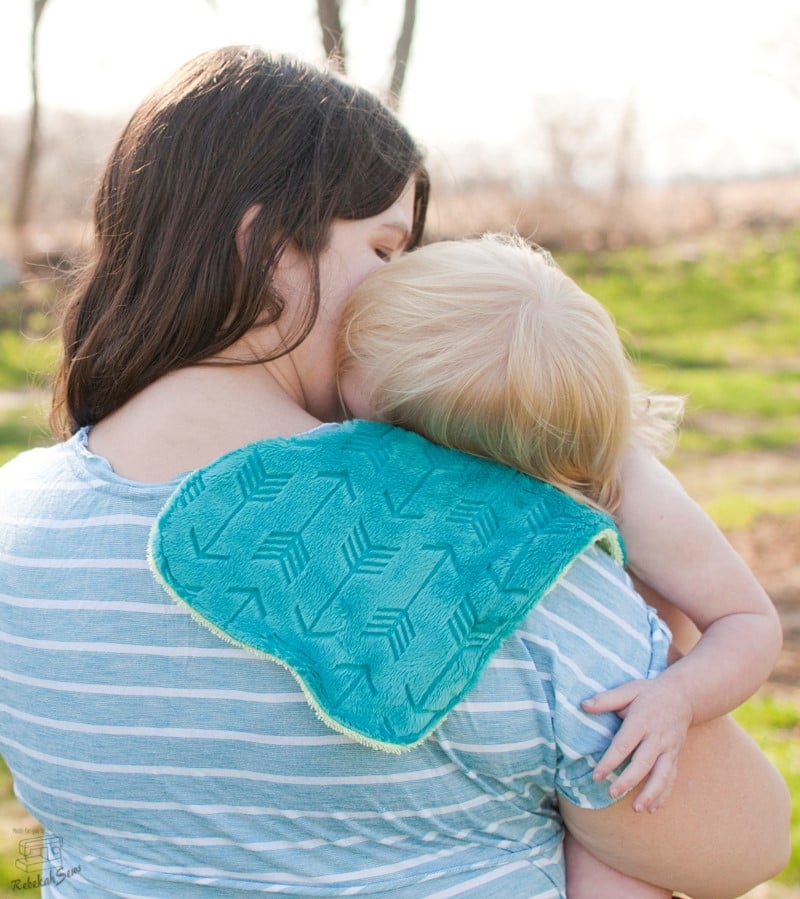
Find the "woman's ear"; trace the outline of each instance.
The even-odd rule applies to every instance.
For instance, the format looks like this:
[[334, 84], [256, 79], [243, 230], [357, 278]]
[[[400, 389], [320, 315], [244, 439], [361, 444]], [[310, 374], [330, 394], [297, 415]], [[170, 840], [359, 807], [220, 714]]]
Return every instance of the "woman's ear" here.
[[240, 220], [235, 232], [235, 243], [240, 262], [244, 262], [244, 257], [250, 234], [253, 223], [260, 212], [262, 208], [261, 204], [252, 204], [245, 212]]

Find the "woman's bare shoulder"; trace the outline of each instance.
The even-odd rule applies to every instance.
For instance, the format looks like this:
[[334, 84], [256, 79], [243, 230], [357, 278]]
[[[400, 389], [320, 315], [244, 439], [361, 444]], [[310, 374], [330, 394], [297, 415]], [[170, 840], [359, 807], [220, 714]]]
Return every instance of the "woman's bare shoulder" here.
[[255, 441], [296, 434], [314, 428], [319, 422], [255, 374], [243, 368], [223, 367], [197, 367], [172, 373], [151, 384], [118, 410], [94, 426], [89, 435], [89, 450], [107, 460], [115, 472], [123, 477], [147, 483], [162, 482], [207, 464], [227, 452]]

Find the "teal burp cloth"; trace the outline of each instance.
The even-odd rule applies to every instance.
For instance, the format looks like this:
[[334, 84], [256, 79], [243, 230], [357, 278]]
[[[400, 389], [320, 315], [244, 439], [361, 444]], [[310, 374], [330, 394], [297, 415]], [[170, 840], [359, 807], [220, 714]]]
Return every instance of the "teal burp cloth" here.
[[622, 563], [622, 542], [611, 518], [576, 502], [549, 485], [492, 462], [437, 446], [411, 432], [375, 422], [355, 421], [327, 431], [256, 443], [232, 452], [189, 476], [165, 506], [150, 534], [150, 562], [157, 579], [199, 621], [221, 637], [282, 664], [294, 674], [313, 708], [327, 725], [377, 749], [400, 752], [419, 744], [466, 695], [491, 657], [536, 602], [549, 591], [583, 550], [597, 542]]

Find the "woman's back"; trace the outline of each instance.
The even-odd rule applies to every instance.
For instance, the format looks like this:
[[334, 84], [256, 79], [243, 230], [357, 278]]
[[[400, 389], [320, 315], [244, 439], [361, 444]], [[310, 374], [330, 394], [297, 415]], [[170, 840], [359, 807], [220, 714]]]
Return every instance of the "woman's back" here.
[[188, 896], [210, 883], [215, 893], [261, 890], [317, 895], [390, 892], [404, 896], [482, 894], [495, 887], [505, 896], [562, 895], [561, 824], [555, 809], [556, 790], [580, 805], [605, 806], [607, 785], [591, 781], [591, 765], [609, 743], [608, 721], [590, 720], [578, 711], [580, 699], [608, 685], [664, 666], [665, 637], [615, 564], [597, 549], [582, 556], [565, 579], [539, 604], [486, 668], [474, 690], [425, 744], [400, 756], [367, 749], [328, 729], [312, 713], [295, 681], [284, 669], [216, 638], [169, 599], [148, 570], [146, 548], [150, 525], [181, 479], [164, 484], [136, 484], [116, 476], [104, 460], [87, 452], [84, 432], [63, 445], [26, 454], [0, 471], [0, 499], [6, 526], [0, 538], [0, 638], [3, 648], [0, 742], [22, 802], [58, 841], [53, 866], [66, 874], [57, 895], [135, 894], [141, 896]]

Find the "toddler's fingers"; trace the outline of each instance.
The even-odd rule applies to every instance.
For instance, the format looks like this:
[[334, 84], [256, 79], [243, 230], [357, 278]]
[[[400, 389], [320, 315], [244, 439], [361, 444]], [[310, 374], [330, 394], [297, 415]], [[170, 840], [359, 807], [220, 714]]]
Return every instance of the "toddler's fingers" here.
[[609, 794], [614, 798], [624, 795], [640, 783], [647, 776], [654, 766], [659, 755], [658, 749], [651, 747], [645, 740], [633, 755], [629, 764], [609, 789]]
[[592, 714], [596, 714], [620, 710], [628, 706], [637, 697], [636, 682], [629, 682], [614, 689], [602, 692], [586, 700], [582, 704], [585, 711]]
[[624, 722], [613, 739], [609, 747], [596, 766], [592, 776], [595, 781], [600, 781], [606, 778], [630, 756], [637, 750], [644, 736], [642, 731], [631, 726], [629, 722]]
[[676, 756], [664, 753], [658, 757], [646, 782], [633, 804], [634, 811], [638, 812], [645, 811], [654, 812], [664, 804], [670, 794], [675, 782], [677, 771]]

